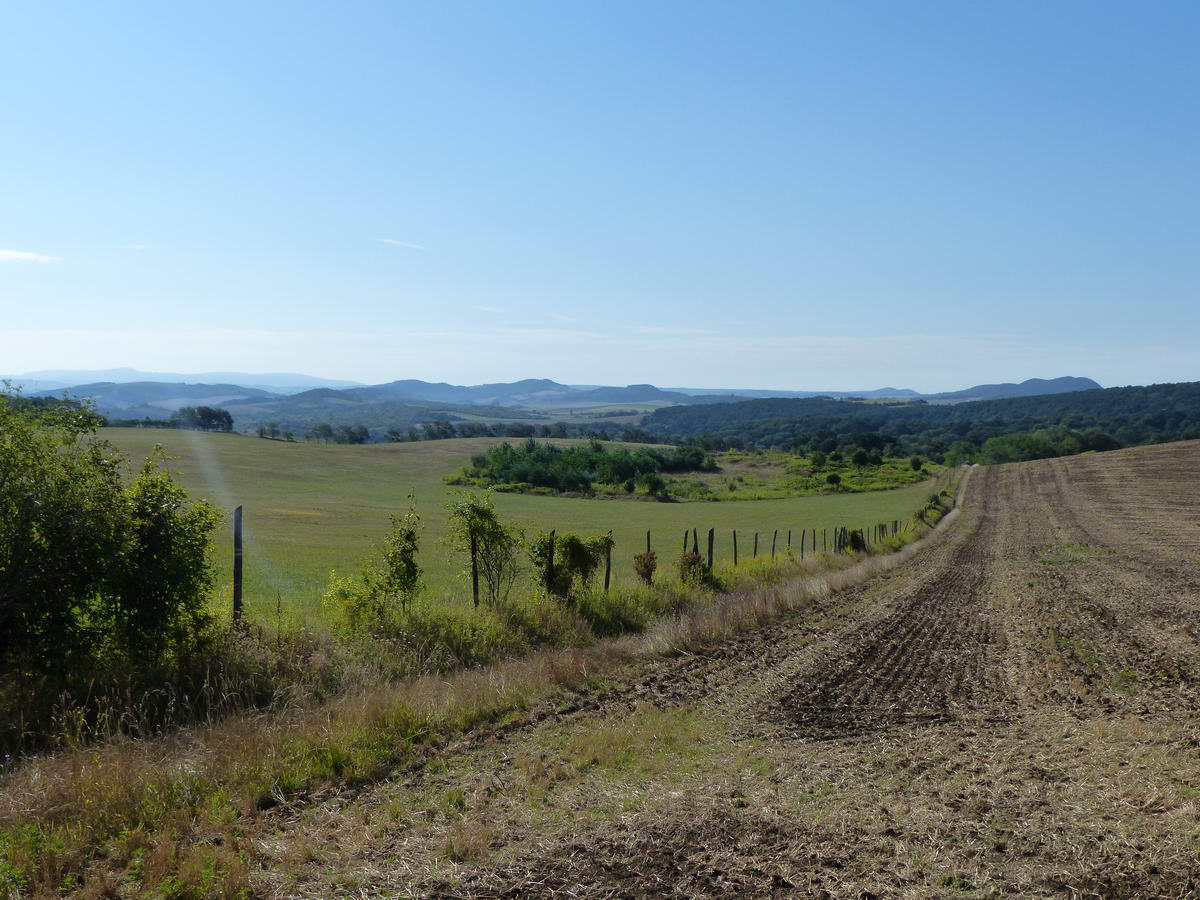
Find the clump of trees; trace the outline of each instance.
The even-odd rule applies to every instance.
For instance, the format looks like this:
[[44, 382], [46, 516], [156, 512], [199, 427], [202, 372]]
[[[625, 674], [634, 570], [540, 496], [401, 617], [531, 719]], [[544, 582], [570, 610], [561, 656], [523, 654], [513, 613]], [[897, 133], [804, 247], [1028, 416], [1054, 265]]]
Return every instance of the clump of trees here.
[[630, 493], [639, 487], [651, 494], [664, 493], [666, 486], [660, 473], [715, 471], [717, 467], [712, 455], [698, 446], [692, 445], [666, 448], [608, 449], [597, 439], [580, 446], [562, 447], [530, 439], [518, 445], [500, 443], [472, 457], [471, 465], [461, 472], [457, 480], [466, 483], [547, 489], [561, 493], [570, 492], [589, 493], [596, 483], [621, 485]]
[[[113, 427], [181, 429], [228, 433], [233, 431], [233, 417], [227, 409], [204, 406], [198, 407], [183, 407], [177, 410], [168, 418], [113, 418], [97, 417], [99, 425]], [[78, 403], [73, 404], [78, 407]]]
[[278, 422], [270, 422], [259, 426], [256, 430], [258, 437], [273, 440], [282, 440], [288, 442], [295, 442], [294, 432], [281, 428]]
[[1121, 445], [1109, 435], [1094, 429], [1079, 432], [1060, 427], [1011, 434], [990, 438], [984, 442], [977, 455], [978, 461], [987, 464], [1022, 461], [1072, 455], [1084, 452], [1116, 449]]
[[233, 419], [231, 414], [227, 409], [204, 406], [196, 407], [183, 407], [175, 411], [169, 419], [170, 427], [216, 432], [233, 432]]
[[352, 426], [343, 424], [335, 428], [327, 423], [319, 423], [310, 429], [308, 436], [311, 439], [342, 444], [367, 444], [370, 440], [370, 433], [368, 428], [363, 425]]
[[134, 676], [186, 664], [212, 637], [206, 606], [213, 584], [209, 553], [218, 513], [204, 501], [193, 502], [161, 466], [161, 455], [151, 458], [126, 482], [127, 461], [115, 447], [93, 435], [103, 420], [86, 408], [27, 406], [11, 394], [0, 393], [0, 707], [24, 703], [27, 712], [50, 707], [47, 699], [113, 675]]

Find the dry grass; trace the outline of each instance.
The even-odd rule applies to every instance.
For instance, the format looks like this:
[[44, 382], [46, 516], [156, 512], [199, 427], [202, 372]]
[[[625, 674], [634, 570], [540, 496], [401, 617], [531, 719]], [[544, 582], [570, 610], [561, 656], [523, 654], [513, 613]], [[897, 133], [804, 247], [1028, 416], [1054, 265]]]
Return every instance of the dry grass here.
[[[113, 888], [114, 877], [165, 896], [234, 896], [246, 888], [246, 859], [256, 856], [255, 840], [264, 809], [379, 779], [401, 767], [419, 765], [432, 749], [465, 732], [493, 725], [565, 690], [579, 690], [634, 660], [685, 652], [760, 625], [818, 597], [902, 563], [919, 549], [914, 543], [895, 554], [858, 559], [829, 556], [778, 564], [771, 577], [787, 580], [773, 586], [727, 595], [651, 627], [645, 634], [601, 641], [586, 647], [544, 651], [477, 670], [363, 688], [315, 706], [298, 706], [281, 713], [242, 715], [160, 739], [116, 741], [33, 760], [5, 777], [0, 795], [0, 891], [41, 896], [74, 889], [102, 897]], [[486, 833], [462, 831], [447, 838], [446, 858], [467, 859], [490, 843]], [[615, 758], [623, 752], [619, 743], [592, 749], [597, 760]]]

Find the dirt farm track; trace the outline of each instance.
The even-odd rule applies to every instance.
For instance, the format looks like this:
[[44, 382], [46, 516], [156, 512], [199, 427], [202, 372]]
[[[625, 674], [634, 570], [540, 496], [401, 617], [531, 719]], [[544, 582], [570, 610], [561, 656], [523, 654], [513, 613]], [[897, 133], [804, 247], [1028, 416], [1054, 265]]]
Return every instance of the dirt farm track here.
[[783, 618], [697, 653], [644, 659], [597, 688], [467, 741], [424, 769], [365, 790], [279, 812], [278, 829], [257, 877], [268, 896], [609, 897], [1200, 897], [1200, 441], [1068, 458], [971, 470], [955, 517], [909, 561], [851, 587], [820, 595]]

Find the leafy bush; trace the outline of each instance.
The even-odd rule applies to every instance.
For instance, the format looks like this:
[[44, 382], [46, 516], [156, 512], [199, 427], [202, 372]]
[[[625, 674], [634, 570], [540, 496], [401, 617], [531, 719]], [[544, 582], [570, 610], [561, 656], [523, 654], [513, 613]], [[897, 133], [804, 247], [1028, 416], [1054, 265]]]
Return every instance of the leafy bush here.
[[691, 551], [684, 551], [677, 559], [677, 569], [680, 580], [684, 585], [697, 586], [705, 583], [707, 574], [705, 563], [699, 553]]
[[577, 592], [586, 588], [597, 571], [604, 562], [613, 545], [611, 533], [584, 538], [572, 533], [557, 535], [552, 531], [541, 535], [529, 545], [529, 553], [539, 584], [551, 594], [562, 599], [572, 599]]
[[[161, 452], [156, 452], [126, 484], [127, 461], [113, 446], [93, 436], [100, 418], [79, 406], [31, 403], [18, 396], [0, 392], [0, 749], [53, 744], [63, 738], [63, 710], [70, 710], [74, 737], [110, 730], [97, 721], [110, 713], [115, 695], [135, 696], [153, 685], [186, 684], [218, 636], [206, 608], [214, 581], [208, 557], [218, 513], [204, 501], [194, 503], [161, 467]], [[154, 712], [142, 717], [119, 717], [121, 729], [155, 718]]]
[[523, 542], [523, 535], [518, 529], [499, 521], [490, 493], [461, 492], [448, 506], [449, 514], [446, 541], [467, 556], [466, 576], [471, 576], [471, 556], [475, 557], [479, 575], [485, 583], [489, 605], [496, 605], [504, 601], [520, 573], [519, 552]]
[[9, 394], [0, 395], [0, 677], [46, 677], [65, 686], [75, 679], [115, 665], [144, 669], [193, 654], [207, 638], [206, 602], [213, 583], [207, 555], [218, 514], [204, 501], [189, 505], [187, 494], [159, 467], [160, 455], [148, 460], [127, 488], [120, 477], [126, 459], [111, 445], [91, 436], [100, 420], [88, 410], [26, 406]]
[[381, 563], [366, 566], [358, 576], [340, 577], [333, 573], [323, 601], [333, 621], [339, 623], [345, 632], [379, 636], [394, 633], [397, 615], [405, 610], [421, 589], [421, 569], [417, 561], [420, 521], [415, 507], [411, 506], [407, 514], [391, 518], [392, 527], [380, 546]]
[[655, 551], [646, 551], [646, 552], [636, 554], [633, 561], [635, 572], [641, 581], [648, 586], [652, 583], [654, 574], [657, 568], [657, 557]]

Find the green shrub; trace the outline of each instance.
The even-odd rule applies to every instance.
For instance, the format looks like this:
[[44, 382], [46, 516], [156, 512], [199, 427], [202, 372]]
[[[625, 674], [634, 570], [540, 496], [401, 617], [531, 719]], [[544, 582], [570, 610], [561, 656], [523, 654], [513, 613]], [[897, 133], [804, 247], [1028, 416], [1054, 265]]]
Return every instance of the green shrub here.
[[570, 600], [580, 591], [587, 588], [592, 578], [603, 564], [613, 545], [611, 534], [597, 535], [585, 538], [569, 532], [557, 535], [552, 531], [542, 534], [529, 545], [529, 553], [538, 582], [549, 593], [561, 599]]
[[404, 515], [391, 517], [392, 529], [385, 537], [379, 550], [380, 564], [367, 564], [358, 576], [342, 577], [331, 571], [330, 583], [323, 600], [330, 621], [345, 634], [389, 636], [397, 629], [398, 618], [421, 590], [421, 569], [417, 561], [420, 521], [414, 507]]
[[677, 559], [677, 569], [680, 581], [685, 585], [692, 586], [698, 586], [705, 583], [707, 574], [705, 563], [699, 553], [691, 551], [684, 551]]
[[591, 636], [582, 621], [553, 598], [541, 591], [530, 591], [527, 595], [518, 597], [499, 607], [497, 611], [502, 620], [532, 647], [560, 647], [587, 643]]
[[646, 602], [646, 597], [638, 591], [629, 589], [615, 589], [607, 592], [591, 590], [582, 592], [577, 599], [575, 609], [579, 616], [586, 622], [593, 633], [599, 637], [610, 637], [628, 633], [642, 632], [655, 615], [654, 604]]
[[63, 405], [33, 405], [15, 394], [0, 395], [0, 680], [71, 691], [110, 671], [135, 672], [175, 665], [201, 650], [210, 637], [206, 606], [213, 582], [209, 561], [210, 539], [219, 517], [205, 501], [193, 502], [161, 467], [161, 451], [148, 459], [127, 487], [121, 478], [127, 460], [111, 445], [93, 436], [99, 421], [90, 411]]
[[635, 572], [639, 578], [644, 584], [648, 585], [652, 584], [654, 574], [657, 568], [657, 557], [655, 552], [650, 550], [635, 555], [633, 561]]
[[471, 577], [471, 557], [476, 559], [479, 576], [486, 587], [488, 604], [495, 606], [506, 599], [520, 572], [519, 553], [524, 538], [519, 529], [501, 522], [495, 510], [490, 491], [476, 492], [463, 491], [447, 507], [449, 512], [446, 541], [465, 555], [467, 559], [464, 575]]

